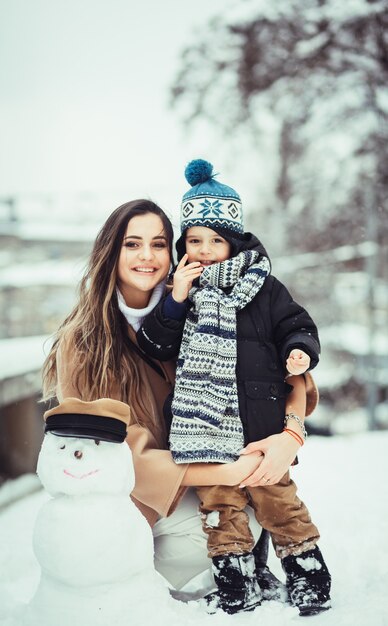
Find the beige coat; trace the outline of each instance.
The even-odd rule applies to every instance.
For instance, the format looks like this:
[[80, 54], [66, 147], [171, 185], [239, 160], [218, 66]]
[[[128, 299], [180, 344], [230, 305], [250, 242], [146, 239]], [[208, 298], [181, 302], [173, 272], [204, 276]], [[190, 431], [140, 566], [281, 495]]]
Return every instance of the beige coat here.
[[[136, 482], [132, 497], [151, 525], [155, 523], [159, 516], [167, 516], [173, 511], [185, 490], [181, 485], [184, 476], [188, 466], [175, 464], [170, 453], [167, 449], [167, 443], [162, 412], [164, 401], [172, 389], [175, 375], [175, 366], [173, 362], [158, 363], [164, 372], [164, 379], [138, 356], [133, 354], [138, 364], [142, 389], [142, 397], [147, 410], [146, 416], [141, 410], [139, 405], [135, 402], [131, 403], [132, 422], [128, 429], [127, 441], [132, 451], [136, 478]], [[72, 382], [73, 362], [71, 347], [67, 343], [66, 347], [62, 347], [58, 356], [58, 377], [57, 397], [60, 402], [67, 397], [83, 398]], [[111, 399], [120, 400], [118, 390], [112, 389]], [[129, 327], [129, 335], [134, 342], [136, 333]], [[160, 430], [156, 432], [152, 425], [155, 421], [160, 424]], [[149, 424], [149, 428], [140, 426], [136, 422], [136, 418], [144, 424]]]

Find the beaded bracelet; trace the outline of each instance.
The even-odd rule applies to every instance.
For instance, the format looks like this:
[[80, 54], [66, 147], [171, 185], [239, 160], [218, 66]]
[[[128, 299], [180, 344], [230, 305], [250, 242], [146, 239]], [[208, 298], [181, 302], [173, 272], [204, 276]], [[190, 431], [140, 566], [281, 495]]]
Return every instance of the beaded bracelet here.
[[301, 429], [304, 441], [306, 441], [307, 437], [307, 432], [305, 428], [304, 424], [300, 417], [295, 414], [290, 412], [286, 414], [284, 422], [284, 426], [287, 427], [287, 423], [289, 419], [294, 419], [297, 423]]

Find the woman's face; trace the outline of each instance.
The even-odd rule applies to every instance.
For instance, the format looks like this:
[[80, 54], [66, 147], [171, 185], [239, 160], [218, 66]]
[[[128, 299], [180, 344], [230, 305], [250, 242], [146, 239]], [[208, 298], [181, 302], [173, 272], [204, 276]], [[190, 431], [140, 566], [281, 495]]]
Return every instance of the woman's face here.
[[140, 216], [136, 216], [129, 220], [120, 253], [118, 264], [117, 284], [127, 305], [133, 308], [143, 308], [148, 305], [153, 289], [168, 275], [170, 267], [170, 258], [167, 238], [160, 217], [152, 213], [148, 213]]

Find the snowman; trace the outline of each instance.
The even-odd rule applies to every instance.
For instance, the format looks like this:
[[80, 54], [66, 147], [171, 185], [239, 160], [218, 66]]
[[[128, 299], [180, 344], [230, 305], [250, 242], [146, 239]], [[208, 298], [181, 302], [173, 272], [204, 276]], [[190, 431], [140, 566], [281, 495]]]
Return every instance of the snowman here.
[[86, 403], [74, 398], [67, 398], [58, 406], [45, 413], [45, 435], [38, 461], [37, 473], [44, 487], [51, 497], [41, 508], [36, 521], [33, 538], [33, 548], [41, 569], [41, 578], [35, 594], [27, 606], [21, 624], [25, 626], [121, 626], [141, 624], [157, 615], [165, 614], [171, 601], [166, 584], [155, 571], [153, 563], [153, 539], [150, 527], [129, 496], [134, 486], [134, 472], [131, 453], [125, 439], [130, 416], [128, 405], [108, 398]]

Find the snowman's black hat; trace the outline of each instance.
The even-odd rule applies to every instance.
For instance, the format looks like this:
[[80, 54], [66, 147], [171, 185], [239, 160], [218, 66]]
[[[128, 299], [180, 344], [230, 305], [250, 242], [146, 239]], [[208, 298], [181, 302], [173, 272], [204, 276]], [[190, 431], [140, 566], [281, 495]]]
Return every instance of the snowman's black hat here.
[[130, 409], [128, 405], [120, 401], [109, 399], [103, 399], [87, 402], [74, 398], [66, 398], [57, 406], [45, 412], [44, 416], [45, 424], [45, 432], [50, 432], [58, 436], [93, 439], [117, 443], [122, 443], [125, 439], [130, 419]]

